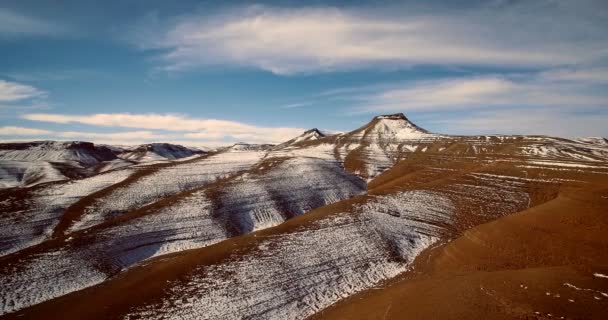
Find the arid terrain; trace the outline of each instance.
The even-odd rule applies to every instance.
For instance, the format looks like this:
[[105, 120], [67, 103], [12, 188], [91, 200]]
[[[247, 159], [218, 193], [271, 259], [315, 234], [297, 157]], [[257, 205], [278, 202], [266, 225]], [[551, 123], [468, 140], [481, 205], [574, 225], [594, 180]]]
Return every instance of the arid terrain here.
[[0, 264], [0, 319], [509, 319], [605, 319], [608, 312], [608, 140], [603, 138], [569, 139], [544, 136], [504, 135], [458, 136], [427, 132], [399, 114], [374, 117], [369, 123], [353, 131], [332, 135], [313, 129], [279, 145], [238, 144], [214, 150], [201, 150], [166, 144], [155, 144], [133, 147], [100, 146], [82, 142], [39, 142], [0, 145]]

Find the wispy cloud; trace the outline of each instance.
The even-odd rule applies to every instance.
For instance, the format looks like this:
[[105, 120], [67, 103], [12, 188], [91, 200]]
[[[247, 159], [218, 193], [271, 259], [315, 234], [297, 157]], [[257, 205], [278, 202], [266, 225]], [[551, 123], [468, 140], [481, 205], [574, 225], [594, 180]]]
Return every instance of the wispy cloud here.
[[549, 81], [564, 81], [584, 83], [608, 83], [608, 68], [598, 67], [600, 68], [574, 68], [551, 70], [545, 72], [541, 74], [542, 79]]
[[[70, 115], [39, 113], [24, 114], [21, 118], [29, 120], [64, 124], [75, 123], [104, 127], [111, 127], [134, 128], [154, 130], [161, 130], [169, 132], [182, 132], [184, 138], [206, 140], [224, 140], [272, 143], [281, 142], [287, 137], [297, 136], [305, 130], [301, 128], [277, 127], [263, 127], [232, 121], [213, 119], [198, 119], [181, 115], [161, 114], [130, 114], [126, 113], [114, 114]], [[173, 135], [169, 137], [165, 135], [165, 138], [175, 138], [180, 136]]]
[[12, 126], [5, 126], [0, 128], [0, 136], [35, 136], [52, 134], [54, 132], [47, 130], [40, 129]]
[[20, 83], [3, 80], [0, 80], [0, 102], [11, 102], [45, 96], [46, 94], [45, 92], [34, 87]]
[[65, 138], [77, 138], [89, 140], [128, 140], [151, 141], [161, 141], [164, 139], [174, 139], [177, 137], [175, 135], [155, 133], [151, 131], [129, 131], [123, 132], [101, 133], [90, 132], [74, 131], [67, 131], [63, 132], [56, 132], [53, 134]]
[[56, 81], [67, 81], [72, 80], [93, 79], [108, 78], [111, 76], [107, 73], [102, 71], [90, 69], [73, 69], [61, 68], [61, 69], [42, 71], [15, 71], [2, 73], [2, 75], [9, 79], [20, 82], [25, 82], [29, 83], [33, 82]]
[[202, 66], [220, 64], [258, 68], [278, 74], [289, 74], [349, 69], [373, 65], [404, 66], [414, 64], [530, 66], [544, 66], [567, 65], [590, 61], [606, 55], [607, 36], [605, 26], [593, 9], [600, 2], [586, 1], [589, 9], [571, 8], [563, 2], [547, 1], [538, 3], [526, 2], [517, 5], [483, 6], [455, 12], [436, 8], [432, 11], [398, 6], [392, 11], [380, 11], [370, 8], [363, 10], [322, 7], [304, 8], [282, 8], [253, 6], [227, 11], [212, 16], [192, 15], [179, 20], [164, 34], [149, 35], [142, 44], [149, 47], [164, 48], [169, 52], [164, 56], [169, 70], [179, 70]]
[[216, 147], [230, 145], [236, 141], [226, 140], [203, 140], [189, 134], [146, 131], [97, 132], [77, 131], [57, 131], [34, 128], [10, 126], [0, 127], [0, 141], [5, 142], [19, 142], [35, 140], [82, 141], [89, 141], [102, 144], [123, 145], [130, 145], [130, 146], [148, 143], [159, 142], [173, 143], [188, 146], [211, 147]]
[[57, 24], [25, 15], [5, 8], [0, 8], [0, 38], [4, 36], [13, 37], [23, 35], [48, 35], [59, 34], [67, 32], [66, 28]]
[[348, 100], [351, 106], [348, 111], [358, 114], [374, 114], [396, 112], [414, 113], [424, 120], [421, 124], [430, 126], [435, 130], [446, 133], [498, 133], [545, 134], [562, 136], [595, 135], [608, 136], [608, 86], [602, 69], [584, 68], [572, 68], [536, 73], [521, 73], [445, 78], [434, 80], [423, 80], [372, 86], [359, 88], [347, 88], [331, 91], [331, 97]]
[[287, 104], [280, 106], [280, 108], [285, 109], [290, 109], [303, 107], [312, 105], [315, 103], [311, 102], [298, 102], [300, 103], [295, 103]]
[[[454, 110], [468, 110], [482, 108], [511, 107], [528, 107], [593, 108], [601, 108], [608, 107], [608, 88], [602, 73], [585, 69], [574, 69], [569, 71], [561, 70], [554, 72], [548, 72], [525, 74], [510, 74], [467, 77], [445, 78], [437, 80], [424, 80], [398, 84], [385, 85], [358, 95], [350, 93], [344, 97], [351, 99], [355, 105], [353, 109], [357, 112], [371, 113], [404, 111], [427, 112]], [[354, 90], [345, 90], [346, 93]]]
[[522, 109], [510, 109], [502, 110], [480, 111], [443, 119], [429, 120], [427, 124], [444, 132], [449, 133], [472, 134], [496, 133], [505, 134], [532, 134], [569, 137], [598, 136], [608, 137], [608, 112], [590, 114], [577, 112], [573, 110], [557, 110], [549, 108], [531, 109], [524, 108]]

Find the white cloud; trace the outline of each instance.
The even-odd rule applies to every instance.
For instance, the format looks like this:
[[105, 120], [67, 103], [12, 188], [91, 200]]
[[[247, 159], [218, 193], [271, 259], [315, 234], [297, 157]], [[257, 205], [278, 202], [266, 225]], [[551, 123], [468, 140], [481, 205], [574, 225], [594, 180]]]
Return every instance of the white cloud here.
[[415, 64], [440, 64], [542, 66], [567, 65], [593, 60], [606, 55], [605, 44], [607, 39], [603, 22], [590, 11], [572, 10], [562, 3], [545, 2], [542, 4], [524, 4], [501, 7], [480, 7], [459, 11], [450, 11], [439, 8], [423, 11], [405, 7], [396, 7], [390, 12], [367, 8], [359, 10], [322, 7], [292, 9], [255, 6], [225, 12], [211, 16], [193, 15], [179, 20], [164, 34], [149, 35], [143, 46], [170, 49], [165, 58], [171, 71], [201, 66], [220, 64], [253, 67], [281, 74], [338, 70], [373, 65], [401, 66]]
[[0, 80], [0, 102], [9, 102], [27, 99], [44, 96], [45, 92], [31, 86], [14, 82], [4, 80]]
[[29, 128], [13, 126], [3, 126], [5, 127], [0, 127], [0, 135], [5, 136], [30, 136], [43, 135], [52, 133], [52, 131], [45, 130], [33, 128]]
[[608, 114], [604, 113], [596, 114], [590, 114], [571, 112], [564, 110], [557, 110], [549, 108], [537, 109], [522, 108], [502, 110], [482, 111], [446, 119], [427, 121], [429, 125], [445, 133], [470, 134], [498, 133], [505, 134], [531, 134], [570, 137], [597, 136], [608, 137]]
[[412, 111], [423, 112], [503, 107], [546, 107], [595, 108], [608, 107], [608, 94], [605, 87], [600, 83], [572, 83], [555, 80], [549, 81], [545, 74], [533, 75], [514, 75], [510, 76], [492, 75], [444, 79], [429, 81], [422, 81], [386, 87], [382, 89], [377, 88], [375, 92], [356, 95], [349, 94], [351, 98], [358, 101], [353, 110], [359, 112], [367, 112], [371, 113]]
[[[29, 120], [64, 124], [77, 123], [96, 126], [132, 128], [155, 130], [162, 130], [172, 132], [182, 132], [184, 138], [206, 140], [234, 140], [238, 141], [274, 143], [281, 142], [302, 133], [306, 129], [283, 127], [261, 127], [233, 121], [210, 119], [197, 119], [181, 115], [159, 114], [96, 114], [80, 116], [76, 115], [34, 113], [22, 115], [22, 118]], [[174, 138], [175, 134], [168, 137]]]
[[312, 105], [315, 104], [312, 102], [301, 102], [297, 103], [293, 103], [280, 106], [280, 108], [284, 109], [288, 109], [299, 108]]
[[70, 131], [60, 132], [54, 133], [60, 137], [69, 138], [80, 138], [86, 140], [97, 140], [101, 139], [106, 140], [127, 140], [150, 141], [168, 139], [174, 138], [174, 135], [161, 134], [148, 131], [131, 131], [123, 132], [101, 133], [88, 132]]
[[541, 78], [551, 81], [568, 81], [586, 83], [590, 82], [593, 83], [608, 83], [608, 68], [570, 68], [566, 69], [549, 70], [541, 74]]
[[47, 22], [42, 20], [27, 16], [5, 8], [0, 8], [0, 36], [31, 35], [46, 35], [64, 33], [66, 29], [56, 24]]

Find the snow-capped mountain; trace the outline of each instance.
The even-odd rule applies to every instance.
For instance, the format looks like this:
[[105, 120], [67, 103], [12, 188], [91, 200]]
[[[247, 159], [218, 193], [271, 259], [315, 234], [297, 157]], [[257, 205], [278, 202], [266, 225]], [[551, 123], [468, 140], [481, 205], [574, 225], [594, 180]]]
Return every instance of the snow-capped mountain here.
[[585, 138], [580, 138], [575, 140], [585, 143], [596, 145], [604, 146], [608, 146], [608, 139], [603, 137], [583, 137]]
[[12, 143], [0, 143], [0, 157], [2, 160], [25, 161], [70, 162], [78, 163], [84, 166], [89, 166], [104, 161], [115, 159], [116, 155], [108, 147], [87, 142], [77, 141], [69, 141], [65, 142], [59, 141], [34, 141], [36, 142]]
[[230, 151], [254, 151], [267, 150], [273, 147], [273, 145], [271, 144], [252, 144], [243, 142], [239, 142], [229, 146], [221, 149], [219, 150]]
[[13, 143], [0, 143], [0, 188], [23, 186], [30, 186], [40, 183], [81, 177], [91, 174], [88, 169], [102, 162], [116, 159], [116, 155], [109, 148], [88, 142], [74, 141], [63, 142], [55, 141], [34, 141], [36, 142]]
[[411, 122], [403, 113], [376, 116], [367, 124], [350, 132], [332, 136], [280, 145], [268, 156], [307, 156], [318, 157], [342, 163], [347, 170], [360, 176], [369, 181], [414, 153], [440, 153], [449, 156], [478, 156], [500, 152], [507, 152], [526, 157], [544, 157], [548, 159], [604, 161], [608, 158], [608, 150], [602, 143], [603, 139], [589, 139], [581, 141], [541, 136], [488, 135], [478, 136], [458, 136], [432, 133]]
[[154, 143], [137, 146], [133, 148], [120, 146], [98, 145], [89, 142], [73, 141], [34, 141], [36, 142], [12, 143], [6, 143], [0, 144], [0, 188], [31, 186], [45, 182], [57, 181], [84, 177], [144, 162], [174, 160], [204, 154], [203, 150], [165, 143]]
[[[550, 289], [591, 309], [604, 300], [580, 296], [592, 292], [564, 287], [565, 280], [595, 286], [591, 278], [563, 266], [581, 264], [577, 270], [600, 270], [588, 261], [608, 261], [608, 246], [605, 240], [608, 180], [608, 147], [595, 139], [579, 141], [542, 136], [492, 135], [456, 136], [427, 132], [401, 114], [378, 116], [362, 127], [349, 132], [328, 136], [314, 129], [277, 146], [241, 143], [206, 153], [188, 155], [189, 151], [160, 144], [131, 149], [111, 149], [121, 157], [96, 163], [90, 176], [31, 187], [0, 190], [0, 314], [10, 318], [62, 318], [68, 306], [87, 306], [69, 309], [71, 317], [96, 319], [119, 318], [229, 319], [250, 318], [292, 319], [322, 316], [332, 308], [365, 306], [373, 309], [386, 299], [404, 304], [411, 300], [381, 296], [383, 290], [401, 289], [405, 278], [442, 282], [446, 279], [465, 286], [493, 310], [501, 310], [494, 297], [516, 304], [524, 317], [531, 303], [543, 307]], [[503, 228], [533, 235], [521, 242], [502, 232]], [[568, 301], [563, 310], [578, 316], [578, 305]], [[526, 246], [538, 239], [545, 250], [531, 251]], [[528, 276], [537, 269], [542, 281], [523, 289], [538, 278]], [[494, 285], [492, 291], [479, 290]], [[144, 161], [147, 157], [163, 161]]]
[[318, 140], [319, 139], [326, 137], [326, 134], [322, 132], [318, 129], [317, 128], [313, 128], [292, 139], [278, 145], [275, 147], [278, 149], [291, 146], [297, 143], [301, 142]]
[[184, 147], [184, 146], [166, 143], [153, 143], [137, 146], [136, 148], [124, 151], [119, 154], [119, 158], [126, 160], [131, 160], [140, 162], [153, 161], [172, 160], [184, 158], [203, 153], [201, 150]]

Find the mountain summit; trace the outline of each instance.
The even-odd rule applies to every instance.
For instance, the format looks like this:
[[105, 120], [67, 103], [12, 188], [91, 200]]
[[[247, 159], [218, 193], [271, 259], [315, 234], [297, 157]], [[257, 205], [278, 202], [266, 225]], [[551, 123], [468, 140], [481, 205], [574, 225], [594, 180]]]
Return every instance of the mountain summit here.
[[404, 120], [409, 121], [406, 116], [402, 113], [394, 113], [396, 114], [381, 115], [374, 117], [373, 121], [374, 120], [386, 119], [395, 120]]
[[372, 121], [367, 125], [368, 133], [375, 133], [375, 134], [392, 136], [403, 139], [416, 138], [429, 133], [428, 131], [418, 126], [412, 122], [402, 113], [397, 113], [395, 114], [375, 116]]
[[321, 139], [326, 137], [327, 135], [316, 128], [312, 128], [304, 132], [300, 135], [296, 137], [281, 144], [277, 145], [278, 150], [279, 149], [285, 147], [291, 146], [298, 143], [308, 141], [313, 141]]

